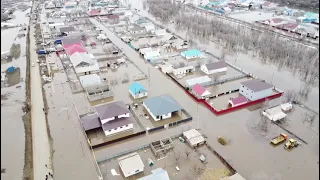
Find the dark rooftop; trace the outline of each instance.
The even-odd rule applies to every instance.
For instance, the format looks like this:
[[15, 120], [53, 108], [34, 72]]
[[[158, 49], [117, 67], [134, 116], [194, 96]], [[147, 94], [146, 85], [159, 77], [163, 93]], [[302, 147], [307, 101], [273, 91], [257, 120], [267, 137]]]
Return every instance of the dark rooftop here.
[[118, 102], [114, 102], [98, 106], [95, 107], [96, 110], [101, 120], [114, 117], [121, 115], [126, 114], [130, 112], [128, 108], [126, 106], [123, 101], [116, 101]]
[[253, 80], [244, 81], [246, 82], [241, 82], [241, 84], [245, 86], [255, 92], [261, 91], [267, 89], [271, 88], [274, 86], [265, 82], [260, 79], [251, 79]]
[[228, 65], [224, 62], [226, 61], [219, 61], [217, 62], [206, 64], [205, 65], [209, 71], [212, 70], [223, 68], [227, 67]]
[[86, 131], [94, 129], [101, 127], [101, 122], [100, 122], [98, 114], [94, 113], [96, 114], [91, 114], [80, 117], [82, 124], [85, 130]]
[[68, 32], [75, 31], [75, 28], [71, 26], [67, 26], [65, 27], [61, 27], [60, 30], [61, 33]]
[[124, 126], [129, 124], [133, 123], [133, 119], [132, 121], [131, 117], [123, 117], [125, 118], [116, 119], [118, 120], [113, 120], [103, 124], [102, 127], [103, 130], [105, 131], [117, 128], [118, 127]]

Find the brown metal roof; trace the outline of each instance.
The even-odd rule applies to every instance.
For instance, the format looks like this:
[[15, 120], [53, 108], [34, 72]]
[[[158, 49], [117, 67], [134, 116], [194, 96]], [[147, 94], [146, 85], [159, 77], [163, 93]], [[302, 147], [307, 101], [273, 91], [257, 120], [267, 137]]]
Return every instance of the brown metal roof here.
[[118, 102], [114, 102], [98, 106], [95, 107], [96, 110], [100, 118], [101, 119], [105, 119], [115, 117], [121, 115], [126, 114], [130, 112], [126, 106], [123, 101], [116, 101]]
[[[133, 121], [131, 117], [123, 117], [125, 118], [116, 119], [103, 124], [102, 127], [103, 130], [105, 131], [113, 129], [127, 125], [133, 123]], [[130, 116], [132, 116], [131, 113]]]
[[245, 86], [255, 92], [261, 91], [267, 89], [271, 88], [274, 86], [265, 82], [260, 79], [252, 79], [254, 80], [250, 80], [243, 82], [240, 83]]
[[81, 117], [80, 118], [83, 126], [85, 130], [86, 131], [94, 129], [101, 127], [101, 124], [98, 114], [95, 113], [95, 114], [86, 115]]
[[224, 68], [228, 66], [225, 62], [226, 61], [217, 61], [219, 62], [210, 63], [205, 65], [209, 71], [212, 70], [223, 68]]

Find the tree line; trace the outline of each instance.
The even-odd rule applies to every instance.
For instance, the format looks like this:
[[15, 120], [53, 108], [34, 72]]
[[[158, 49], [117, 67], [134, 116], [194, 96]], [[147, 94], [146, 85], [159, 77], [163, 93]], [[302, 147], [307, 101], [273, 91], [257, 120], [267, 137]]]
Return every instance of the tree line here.
[[319, 56], [318, 49], [307, 48], [296, 42], [290, 41], [266, 32], [264, 33], [249, 29], [238, 24], [232, 24], [228, 22], [212, 16], [208, 17], [202, 15], [198, 15], [194, 13], [190, 13], [183, 7], [169, 0], [148, 0], [147, 5], [149, 13], [165, 22], [174, 21], [176, 28], [181, 30], [185, 30], [193, 34], [202, 39], [212, 40], [224, 45], [224, 47], [230, 51], [247, 53], [250, 52], [259, 57], [260, 60], [264, 63], [271, 63], [281, 68], [288, 68], [294, 75], [296, 74], [300, 75], [301, 79], [308, 84], [313, 85], [319, 80]]

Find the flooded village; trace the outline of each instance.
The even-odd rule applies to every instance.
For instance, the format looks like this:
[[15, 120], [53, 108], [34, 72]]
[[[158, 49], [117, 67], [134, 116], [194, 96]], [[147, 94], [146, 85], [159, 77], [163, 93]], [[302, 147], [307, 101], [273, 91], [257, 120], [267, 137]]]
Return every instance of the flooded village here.
[[273, 2], [243, 1], [189, 1], [145, 0], [69, 1], [49, 1], [17, 2], [2, 1], [1, 44], [1, 143], [2, 147], [1, 175], [2, 179], [108, 179], [123, 180], [127, 179], [206, 180], [223, 180], [319, 179], [319, 63], [318, 24], [319, 14], [283, 7]]

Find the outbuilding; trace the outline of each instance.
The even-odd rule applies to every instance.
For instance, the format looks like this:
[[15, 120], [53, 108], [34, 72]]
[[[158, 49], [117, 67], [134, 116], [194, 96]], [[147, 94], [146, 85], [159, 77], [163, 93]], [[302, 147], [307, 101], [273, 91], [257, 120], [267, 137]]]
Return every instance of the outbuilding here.
[[157, 49], [156, 51], [150, 51], [144, 52], [144, 57], [146, 60], [150, 60], [154, 58], [160, 57], [160, 53]]
[[197, 85], [193, 86], [192, 91], [193, 94], [197, 96], [197, 98], [202, 99], [203, 99], [211, 95], [211, 93], [209, 91], [199, 84], [195, 84]]
[[207, 76], [202, 76], [200, 77], [189, 79], [186, 80], [185, 87], [190, 88], [192, 88], [194, 85], [199, 84], [203, 86], [207, 85], [211, 83], [211, 79]]
[[181, 56], [189, 60], [190, 59], [200, 58], [204, 58], [204, 56], [203, 52], [200, 51], [196, 49], [193, 49], [189, 50], [181, 52]]
[[218, 61], [220, 62], [215, 62], [207, 64], [205, 64], [201, 65], [200, 69], [206, 74], [209, 75], [217, 73], [223, 73], [227, 71], [227, 68], [228, 66], [225, 61]]
[[173, 73], [175, 76], [185, 74], [190, 73], [195, 71], [195, 67], [193, 66], [184, 66], [186, 67], [176, 68], [178, 69], [173, 69]]
[[283, 119], [286, 117], [286, 114], [282, 111], [280, 106], [276, 106], [276, 107], [271, 108], [263, 111], [262, 114], [263, 115], [269, 119], [270, 120], [275, 122]]
[[240, 83], [242, 84], [240, 88], [239, 93], [244, 96], [251, 101], [254, 101], [260, 99], [265, 98], [272, 95], [273, 93], [273, 88], [274, 86], [263, 81], [259, 79], [253, 79]]
[[206, 141], [204, 137], [200, 134], [200, 132], [195, 129], [193, 129], [183, 132], [183, 136], [189, 144], [192, 147], [196, 147], [201, 145], [205, 143]]
[[137, 153], [135, 152], [118, 158], [118, 163], [123, 173], [123, 174], [126, 178], [144, 171], [144, 164], [142, 160], [141, 159], [140, 155]]
[[86, 88], [94, 86], [98, 86], [101, 85], [102, 82], [100, 77], [96, 74], [91, 74], [89, 75], [79, 76], [80, 84], [81, 82], [82, 87], [86, 89]]
[[145, 89], [143, 85], [137, 82], [135, 82], [131, 84], [129, 88], [129, 92], [133, 98], [134, 99], [142, 98], [147, 96], [148, 95], [148, 91]]
[[236, 98], [231, 98], [233, 99], [229, 100], [229, 106], [234, 107], [241, 105], [242, 105], [248, 102], [248, 99], [244, 96], [240, 96]]

